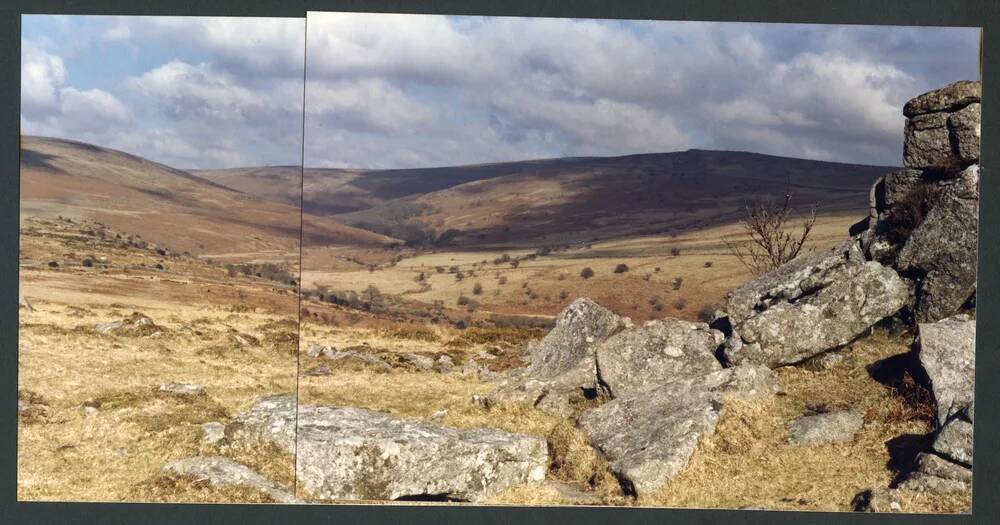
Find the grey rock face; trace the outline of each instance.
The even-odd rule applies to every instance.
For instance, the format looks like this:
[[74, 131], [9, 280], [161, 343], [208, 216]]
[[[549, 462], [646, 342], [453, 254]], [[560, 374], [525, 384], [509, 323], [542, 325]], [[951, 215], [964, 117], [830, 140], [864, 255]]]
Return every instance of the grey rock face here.
[[951, 114], [948, 119], [948, 126], [953, 144], [955, 155], [962, 165], [978, 163], [980, 158], [981, 138], [981, 104], [973, 103]]
[[654, 491], [672, 479], [686, 466], [702, 437], [713, 432], [727, 399], [772, 394], [777, 391], [777, 385], [772, 371], [764, 367], [745, 365], [716, 371], [702, 376], [684, 376], [608, 402], [582, 413], [577, 423], [591, 443], [607, 457], [613, 471], [639, 495]]
[[459, 430], [439, 427], [425, 423], [397, 419], [385, 414], [357, 408], [306, 406], [299, 411], [297, 475], [303, 489], [316, 498], [346, 500], [389, 500], [430, 497], [477, 501], [513, 485], [543, 481], [549, 462], [546, 440], [540, 437], [514, 434], [492, 429]]
[[880, 320], [895, 313], [906, 303], [909, 293], [907, 285], [893, 270], [873, 261], [865, 261], [856, 242], [847, 242], [828, 252], [803, 256], [731, 292], [727, 298], [727, 308], [734, 326], [734, 337], [741, 337], [741, 345], [728, 344], [724, 351], [729, 362], [762, 364], [772, 367], [793, 364], [848, 343]]
[[272, 443], [287, 451], [293, 451], [295, 446], [296, 395], [292, 394], [283, 394], [263, 397], [255, 405], [245, 412], [239, 415], [226, 427], [225, 434], [227, 439], [232, 442], [238, 441], [247, 443], [264, 442]]
[[[593, 367], [593, 358], [597, 345], [618, 331], [626, 327], [625, 321], [609, 310], [588, 299], [581, 298], [576, 300], [564, 309], [556, 319], [554, 327], [539, 343], [531, 346], [531, 364], [528, 371], [529, 376], [543, 378], [578, 372], [581, 366], [586, 369]], [[595, 387], [596, 371], [593, 380], [587, 379], [580, 387]]]
[[404, 361], [410, 364], [419, 371], [432, 371], [434, 367], [435, 363], [434, 359], [428, 356], [411, 353], [405, 353], [400, 356]]
[[953, 157], [953, 153], [948, 126], [948, 113], [930, 113], [916, 116], [908, 120], [905, 127], [904, 144], [904, 166], [920, 169], [940, 167], [947, 165]]
[[966, 169], [960, 176], [943, 187], [932, 208], [922, 222], [911, 234], [898, 255], [897, 266], [901, 271], [919, 272], [924, 275], [917, 297], [916, 312], [919, 321], [932, 321], [944, 318], [956, 312], [976, 290], [978, 236], [979, 166], [973, 165]]
[[265, 494], [280, 503], [296, 503], [297, 501], [290, 491], [271, 481], [245, 466], [222, 457], [193, 457], [170, 462], [163, 467], [163, 472], [169, 475], [180, 476], [190, 476], [200, 480], [205, 480], [212, 486], [239, 486], [254, 489]]
[[956, 417], [939, 430], [932, 447], [933, 451], [953, 462], [971, 466], [973, 461], [973, 423]]
[[788, 423], [789, 437], [789, 442], [796, 445], [846, 442], [851, 441], [863, 425], [864, 419], [863, 414], [859, 411], [840, 411], [800, 417]]
[[970, 468], [951, 462], [932, 453], [920, 453], [917, 460], [917, 468], [906, 480], [901, 483], [899, 487], [917, 491], [943, 493], [956, 492], [969, 490], [972, 480], [972, 472]]
[[96, 333], [107, 334], [113, 333], [117, 335], [135, 337], [152, 335], [164, 330], [154, 323], [152, 319], [141, 313], [135, 312], [128, 317], [122, 320], [99, 324], [95, 326]]
[[707, 324], [690, 322], [673, 319], [665, 319], [649, 322], [642, 326], [620, 332], [603, 342], [596, 350], [599, 376], [613, 397], [625, 396], [658, 384], [689, 375], [703, 375], [722, 368], [713, 353], [724, 340], [722, 333], [709, 328]]
[[908, 118], [904, 135], [904, 164], [910, 168], [940, 170], [955, 165], [963, 167], [980, 160], [980, 100], [981, 86], [978, 82], [955, 83], [945, 88], [922, 95], [910, 101], [903, 110]]
[[933, 323], [918, 323], [918, 358], [930, 380], [931, 388], [938, 405], [938, 421], [943, 425], [948, 419], [964, 410], [968, 410], [973, 400], [974, 390], [976, 321], [963, 316], [957, 316]]
[[618, 316], [589, 299], [581, 298], [574, 301], [557, 316], [554, 328], [539, 342], [529, 344], [530, 364], [522, 373], [514, 373], [491, 394], [489, 400], [491, 404], [513, 401], [530, 403], [547, 412], [566, 417], [571, 412], [569, 399], [582, 396], [584, 390], [596, 390], [598, 386], [596, 366], [596, 349], [604, 340], [632, 324], [629, 319]]
[[902, 111], [907, 118], [927, 113], [955, 110], [971, 103], [981, 101], [982, 87], [979, 81], [958, 81], [942, 88], [923, 94], [907, 102]]

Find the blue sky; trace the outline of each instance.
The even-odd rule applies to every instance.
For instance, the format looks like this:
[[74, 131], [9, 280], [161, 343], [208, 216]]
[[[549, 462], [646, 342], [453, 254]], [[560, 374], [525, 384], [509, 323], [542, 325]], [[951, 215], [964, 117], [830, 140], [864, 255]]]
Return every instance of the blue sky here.
[[34, 15], [22, 17], [22, 132], [63, 137], [120, 149], [184, 169], [300, 163], [302, 151], [303, 54], [306, 50], [305, 159], [308, 166], [398, 168], [585, 155], [613, 155], [694, 148], [733, 149], [826, 160], [892, 165], [900, 163], [903, 120], [900, 107], [911, 97], [959, 79], [977, 79], [978, 29], [503, 18], [309, 13], [307, 51], [304, 19], [59, 16]]

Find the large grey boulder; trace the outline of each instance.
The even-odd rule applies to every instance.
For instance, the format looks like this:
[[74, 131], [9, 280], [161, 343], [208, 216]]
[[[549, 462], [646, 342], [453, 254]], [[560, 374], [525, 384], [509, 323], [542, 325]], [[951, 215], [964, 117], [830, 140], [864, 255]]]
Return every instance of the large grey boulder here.
[[269, 442], [288, 452], [295, 452], [297, 479], [310, 496], [321, 499], [376, 500], [423, 498], [477, 501], [513, 485], [543, 480], [549, 462], [547, 444], [544, 438], [489, 429], [458, 430], [421, 422], [399, 419], [387, 414], [358, 408], [319, 406], [299, 406], [296, 414], [295, 397], [290, 394], [264, 397], [249, 410], [238, 416], [225, 430], [228, 441]]
[[608, 458], [612, 471], [637, 495], [647, 494], [661, 487], [676, 476], [688, 463], [702, 437], [712, 433], [728, 400], [776, 393], [778, 387], [773, 372], [765, 367], [745, 365], [716, 371], [701, 376], [685, 375], [613, 400], [582, 413], [577, 424], [592, 444]]
[[979, 167], [975, 164], [963, 171], [959, 177], [944, 184], [927, 216], [911, 234], [899, 253], [896, 267], [902, 272], [915, 272], [923, 275], [917, 296], [916, 313], [918, 321], [934, 321], [954, 314], [976, 290], [978, 235]]
[[907, 118], [904, 135], [904, 163], [907, 167], [940, 171], [946, 171], [953, 166], [964, 167], [979, 160], [980, 154], [981, 82], [962, 81], [916, 97], [905, 105], [904, 114]]
[[631, 320], [617, 315], [587, 298], [579, 298], [569, 305], [557, 317], [553, 328], [541, 341], [529, 343], [530, 365], [525, 369], [511, 373], [489, 397], [489, 403], [494, 404], [513, 401], [529, 403], [547, 412], [566, 417], [572, 412], [570, 400], [584, 395], [585, 391], [596, 391], [598, 384], [596, 365], [596, 349], [604, 340], [631, 325]]
[[733, 329], [732, 337], [740, 340], [726, 344], [723, 351], [731, 363], [754, 363], [774, 367], [796, 363], [851, 342], [880, 320], [897, 312], [906, 302], [909, 296], [908, 286], [893, 270], [873, 261], [866, 261], [856, 241], [848, 241], [829, 251], [801, 256], [729, 293], [727, 297], [727, 309]]
[[788, 423], [789, 437], [789, 443], [797, 445], [836, 443], [851, 441], [863, 425], [864, 419], [863, 414], [857, 410], [848, 410], [802, 416]]
[[975, 355], [976, 321], [961, 315], [932, 323], [919, 323], [917, 356], [930, 381], [931, 389], [938, 406], [938, 422], [943, 425], [953, 416], [970, 407], [974, 397]]
[[938, 431], [931, 449], [943, 457], [955, 463], [971, 466], [973, 462], [973, 423], [963, 418], [954, 418], [947, 423]]
[[677, 377], [704, 375], [722, 368], [714, 352], [724, 340], [723, 333], [709, 328], [707, 324], [671, 319], [649, 321], [642, 326], [622, 331], [603, 342], [596, 350], [598, 373], [603, 385], [612, 397], [625, 396], [655, 385], [670, 381]]
[[223, 457], [193, 457], [168, 462], [162, 470], [166, 475], [190, 477], [207, 482], [211, 486], [235, 486], [248, 488], [256, 490], [281, 503], [294, 503], [298, 502], [291, 491], [265, 478], [250, 468]]
[[386, 414], [358, 408], [303, 406], [299, 411], [297, 462], [297, 478], [301, 487], [313, 498], [337, 500], [447, 499], [469, 501], [479, 501], [510, 486], [543, 480], [549, 464], [546, 440], [542, 437], [515, 434], [493, 429], [460, 430], [440, 427], [425, 423], [398, 419]]

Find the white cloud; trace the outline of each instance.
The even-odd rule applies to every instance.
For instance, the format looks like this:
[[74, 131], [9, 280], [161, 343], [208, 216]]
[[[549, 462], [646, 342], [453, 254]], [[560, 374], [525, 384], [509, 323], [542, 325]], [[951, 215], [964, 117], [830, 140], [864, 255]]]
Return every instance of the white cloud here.
[[126, 85], [138, 91], [152, 103], [177, 118], [205, 118], [221, 121], [244, 121], [254, 117], [254, 113], [268, 111], [270, 102], [262, 94], [239, 84], [231, 75], [217, 71], [210, 64], [204, 63], [193, 65], [175, 59], [140, 76], [126, 79]]
[[42, 114], [57, 110], [59, 106], [59, 90], [66, 80], [66, 69], [61, 57], [43, 51], [30, 42], [22, 41], [21, 66], [21, 101], [22, 111], [34, 112]]

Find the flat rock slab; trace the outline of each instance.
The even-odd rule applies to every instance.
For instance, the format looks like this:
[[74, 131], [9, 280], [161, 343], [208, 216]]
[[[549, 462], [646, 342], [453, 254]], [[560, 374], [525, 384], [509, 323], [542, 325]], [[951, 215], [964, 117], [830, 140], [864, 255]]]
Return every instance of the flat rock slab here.
[[421, 422], [398, 419], [387, 414], [358, 408], [318, 406], [300, 406], [298, 410], [298, 429], [296, 433], [295, 397], [291, 394], [264, 397], [248, 411], [236, 417], [225, 431], [230, 441], [269, 442], [297, 455], [297, 477], [301, 486], [314, 498], [336, 500], [442, 499], [477, 501], [513, 485], [542, 481], [549, 463], [547, 443], [543, 437], [515, 434], [493, 429], [458, 430]]
[[515, 434], [493, 429], [459, 430], [395, 418], [387, 414], [358, 408], [307, 406], [299, 409], [297, 469], [299, 483], [312, 497], [333, 500], [386, 500], [429, 499], [478, 501], [511, 486], [543, 480], [549, 464], [547, 443], [543, 437]]
[[864, 424], [863, 414], [859, 411], [840, 411], [806, 416], [798, 418], [788, 423], [789, 437], [789, 443], [797, 445], [836, 443], [851, 441]]
[[960, 492], [969, 490], [972, 482], [972, 470], [962, 465], [951, 462], [933, 453], [920, 453], [917, 459], [917, 468], [907, 479], [900, 484], [901, 488], [924, 492], [943, 493]]
[[707, 324], [670, 319], [649, 322], [641, 326], [625, 330], [607, 339], [596, 349], [598, 375], [612, 397], [626, 396], [677, 377], [704, 375], [723, 368], [713, 353], [725, 339], [720, 331], [710, 329]]
[[976, 321], [963, 316], [957, 316], [932, 323], [918, 323], [918, 359], [930, 379], [931, 389], [937, 402], [939, 423], [943, 425], [953, 415], [968, 408], [973, 401], [974, 393]]
[[773, 372], [764, 366], [745, 365], [721, 370], [701, 376], [684, 376], [629, 396], [615, 399], [581, 414], [577, 424], [593, 445], [607, 457], [611, 468], [634, 494], [643, 495], [657, 490], [676, 476], [688, 463], [702, 437], [713, 432], [727, 400], [737, 397], [745, 398], [776, 393], [777, 385]]
[[176, 476], [185, 476], [206, 481], [212, 486], [238, 486], [256, 490], [281, 503], [294, 503], [298, 502], [292, 493], [287, 489], [265, 478], [250, 468], [223, 457], [192, 457], [167, 463], [162, 470], [165, 474]]

